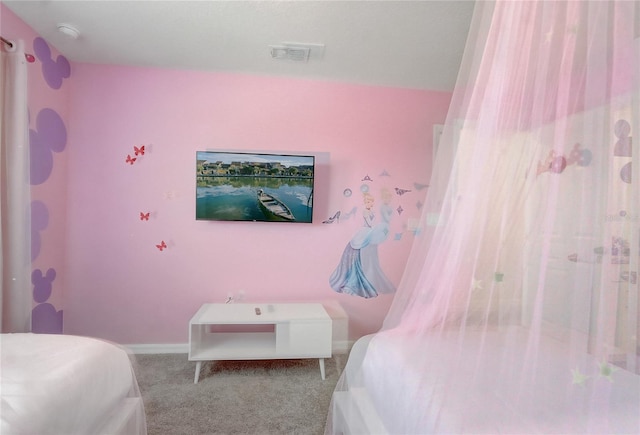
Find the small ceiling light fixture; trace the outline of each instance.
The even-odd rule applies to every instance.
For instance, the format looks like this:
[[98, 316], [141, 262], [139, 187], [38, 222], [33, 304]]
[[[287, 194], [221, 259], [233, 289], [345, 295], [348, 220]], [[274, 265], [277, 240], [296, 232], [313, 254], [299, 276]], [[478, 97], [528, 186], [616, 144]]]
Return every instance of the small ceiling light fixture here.
[[57, 28], [59, 32], [72, 39], [78, 39], [80, 35], [80, 32], [73, 26], [69, 24], [62, 23], [57, 25]]

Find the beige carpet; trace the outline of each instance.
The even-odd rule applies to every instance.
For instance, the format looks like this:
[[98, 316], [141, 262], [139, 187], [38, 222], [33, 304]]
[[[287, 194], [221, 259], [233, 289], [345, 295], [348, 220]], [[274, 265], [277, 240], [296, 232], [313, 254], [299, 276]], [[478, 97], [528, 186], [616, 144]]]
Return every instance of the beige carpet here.
[[149, 435], [257, 434], [323, 434], [331, 396], [344, 361], [338, 356], [338, 365], [335, 358], [325, 360], [326, 380], [321, 380], [318, 359], [300, 360], [224, 361], [204, 364], [198, 384], [193, 383], [195, 362], [189, 362], [186, 354], [162, 354], [158, 355], [136, 355], [132, 357], [145, 408]]

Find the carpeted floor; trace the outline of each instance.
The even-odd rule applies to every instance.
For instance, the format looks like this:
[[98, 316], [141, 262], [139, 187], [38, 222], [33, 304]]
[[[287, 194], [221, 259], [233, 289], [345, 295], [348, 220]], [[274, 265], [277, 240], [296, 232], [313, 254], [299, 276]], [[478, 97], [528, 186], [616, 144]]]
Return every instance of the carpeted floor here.
[[132, 357], [147, 416], [148, 435], [258, 434], [323, 434], [332, 393], [339, 377], [340, 357], [325, 360], [326, 370], [326, 381], [321, 379], [318, 360], [217, 361], [204, 364], [198, 384], [193, 383], [195, 362], [189, 362], [186, 354], [160, 354], [156, 355], [136, 355]]

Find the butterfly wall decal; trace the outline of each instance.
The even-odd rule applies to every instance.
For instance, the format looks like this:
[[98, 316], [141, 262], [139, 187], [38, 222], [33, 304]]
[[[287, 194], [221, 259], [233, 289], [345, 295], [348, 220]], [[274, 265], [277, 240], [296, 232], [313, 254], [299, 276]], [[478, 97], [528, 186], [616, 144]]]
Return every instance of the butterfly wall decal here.
[[160, 244], [155, 246], [161, 251], [162, 251], [167, 248], [167, 245], [163, 239]]
[[365, 177], [360, 181], [373, 181], [369, 175], [365, 175]]
[[140, 155], [144, 155], [145, 153], [145, 146], [143, 145], [139, 148], [135, 146], [133, 147], [134, 149], [134, 153], [136, 156]]
[[150, 216], [150, 212], [144, 213], [145, 212], [140, 212], [140, 220], [144, 220], [148, 221]]
[[133, 165], [137, 159], [135, 157], [131, 157], [131, 156], [132, 155], [128, 154], [126, 159], [126, 163], [130, 163], [128, 164]]
[[398, 188], [396, 186], [395, 190], [396, 194], [400, 196], [404, 195], [406, 193], [411, 192], [411, 190]]

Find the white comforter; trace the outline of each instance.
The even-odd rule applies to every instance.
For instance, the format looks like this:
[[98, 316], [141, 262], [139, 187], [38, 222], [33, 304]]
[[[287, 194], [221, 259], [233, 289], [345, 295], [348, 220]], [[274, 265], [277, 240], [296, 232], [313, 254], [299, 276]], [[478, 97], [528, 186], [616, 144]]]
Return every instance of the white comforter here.
[[[363, 400], [361, 396], [366, 395], [367, 408], [372, 414], [363, 415], [360, 422], [347, 406], [335, 401], [343, 415], [332, 432], [338, 433], [353, 425], [349, 419], [373, 427], [372, 421], [385, 428], [374, 433], [420, 433], [563, 434], [586, 433], [609, 434], [640, 434], [640, 376], [617, 367], [603, 373], [603, 363], [585, 353], [574, 353], [561, 342], [549, 337], [541, 338], [530, 384], [519, 375], [530, 361], [526, 351], [527, 332], [519, 327], [500, 332], [489, 332], [485, 335], [469, 332], [462, 348], [457, 334], [428, 337], [419, 340], [412, 337], [390, 336], [377, 341], [375, 336], [364, 337], [355, 344], [345, 368], [345, 388], [351, 400]], [[366, 353], [369, 364], [359, 366]]]
[[0, 434], [90, 434], [99, 432], [120, 408], [125, 398], [137, 396], [137, 384], [128, 355], [123, 349], [101, 340], [75, 336], [40, 334], [1, 334], [0, 339], [0, 393], [1, 397], [0, 418]]

